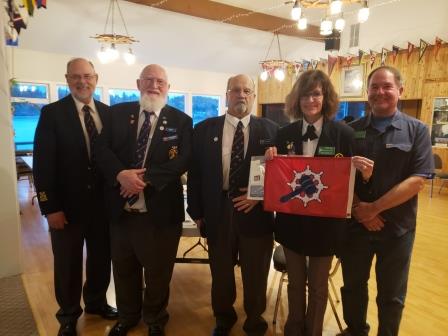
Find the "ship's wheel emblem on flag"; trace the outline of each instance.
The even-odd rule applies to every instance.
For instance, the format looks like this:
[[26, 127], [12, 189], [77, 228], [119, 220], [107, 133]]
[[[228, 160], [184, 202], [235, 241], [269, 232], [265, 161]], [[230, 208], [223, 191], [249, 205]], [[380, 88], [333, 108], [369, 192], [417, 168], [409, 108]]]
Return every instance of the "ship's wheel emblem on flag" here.
[[323, 184], [321, 180], [321, 176], [323, 175], [323, 172], [317, 173], [313, 172], [307, 164], [307, 168], [303, 172], [298, 172], [294, 170], [294, 176], [291, 182], [287, 182], [293, 191], [281, 197], [280, 198], [280, 202], [284, 203], [294, 198], [300, 199], [303, 203], [306, 208], [309, 202], [315, 200], [321, 202], [320, 198], [320, 194], [323, 189], [329, 188]]

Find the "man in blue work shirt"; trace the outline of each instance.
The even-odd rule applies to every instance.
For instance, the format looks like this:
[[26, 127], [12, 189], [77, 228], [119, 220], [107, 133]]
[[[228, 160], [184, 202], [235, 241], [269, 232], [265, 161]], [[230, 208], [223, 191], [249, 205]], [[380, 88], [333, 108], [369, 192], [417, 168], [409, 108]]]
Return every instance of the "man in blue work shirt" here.
[[433, 162], [430, 136], [425, 124], [400, 112], [397, 107], [398, 101], [403, 91], [401, 75], [397, 69], [387, 66], [381, 66], [371, 72], [368, 78], [368, 99], [372, 113], [350, 124], [355, 131], [355, 154], [369, 158], [375, 163], [371, 166], [367, 164], [364, 169], [371, 171], [371, 177], [364, 181], [360, 173], [357, 177], [355, 191], [358, 199], [354, 204], [353, 217], [346, 244], [341, 255], [344, 285], [341, 290], [342, 294], [344, 318], [349, 328], [339, 335], [367, 336], [370, 328], [366, 320], [368, 301], [368, 283], [373, 257], [376, 256], [376, 267], [378, 318], [378, 336], [398, 335], [405, 300], [411, 255], [415, 235], [417, 204], [417, 193], [423, 189], [426, 178], [431, 178], [433, 174]]

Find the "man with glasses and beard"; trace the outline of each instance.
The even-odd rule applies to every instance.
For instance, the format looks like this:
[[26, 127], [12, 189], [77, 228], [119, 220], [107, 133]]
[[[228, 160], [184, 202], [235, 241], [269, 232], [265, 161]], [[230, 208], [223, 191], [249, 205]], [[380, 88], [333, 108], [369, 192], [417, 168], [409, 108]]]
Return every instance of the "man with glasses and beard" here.
[[[111, 269], [108, 224], [104, 207], [103, 178], [96, 168], [92, 149], [97, 136], [100, 132], [109, 107], [93, 98], [98, 78], [92, 63], [82, 58], [74, 58], [67, 63], [66, 79], [70, 90], [69, 95], [43, 108], [37, 125], [34, 142], [33, 169], [35, 185], [42, 214], [46, 216], [50, 230], [52, 249], [54, 257], [54, 277], [55, 293], [59, 308], [56, 317], [61, 325], [57, 336], [75, 336], [77, 320], [82, 313], [80, 302], [82, 293], [86, 313], [99, 315], [107, 319], [117, 319], [117, 310], [107, 304], [106, 295], [110, 280]], [[86, 280], [83, 286], [83, 252], [85, 240], [87, 253], [86, 264]]]
[[[111, 249], [119, 319], [108, 335], [115, 336], [124, 335], [141, 320], [141, 316], [148, 326], [150, 335], [162, 335], [169, 316], [167, 310], [170, 282], [184, 219], [184, 202], [181, 175], [185, 173], [190, 159], [192, 124], [191, 118], [184, 113], [166, 104], [169, 87], [166, 71], [161, 66], [153, 64], [145, 67], [137, 80], [137, 86], [141, 94], [140, 102], [129, 102], [112, 106], [102, 134], [98, 139], [95, 152], [98, 164], [106, 177], [108, 202], [111, 218]], [[142, 303], [142, 274], [143, 272], [146, 286]]]
[[233, 305], [236, 297], [234, 267], [238, 260], [241, 268], [244, 291], [244, 308], [247, 316], [243, 328], [248, 335], [264, 335], [268, 325], [261, 315], [265, 312], [267, 280], [273, 245], [273, 213], [264, 212], [262, 202], [247, 199], [247, 190], [251, 157], [255, 155], [264, 155], [265, 149], [271, 145], [278, 127], [271, 121], [251, 116], [251, 112], [255, 97], [253, 80], [245, 75], [238, 75], [228, 79], [227, 92], [227, 103], [228, 109], [226, 115], [208, 119], [196, 125], [193, 138], [193, 158], [188, 177], [188, 212], [208, 239], [209, 255], [212, 278], [212, 307], [217, 324], [212, 335], [228, 335], [237, 318]]

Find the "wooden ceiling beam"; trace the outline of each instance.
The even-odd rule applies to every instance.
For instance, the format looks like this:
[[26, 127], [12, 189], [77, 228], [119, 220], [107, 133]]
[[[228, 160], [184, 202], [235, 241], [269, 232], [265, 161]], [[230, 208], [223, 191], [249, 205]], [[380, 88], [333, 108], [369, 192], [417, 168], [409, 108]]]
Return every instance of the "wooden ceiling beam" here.
[[[271, 15], [256, 12], [246, 9], [208, 0], [170, 0], [163, 3], [159, 0], [126, 0], [134, 3], [144, 5], [210, 20], [232, 24], [239, 26], [270, 32], [275, 32], [284, 35], [296, 37], [315, 41], [322, 42], [322, 38], [319, 33], [319, 27], [311, 25], [305, 30], [301, 31], [297, 29], [295, 21], [282, 18]], [[158, 3], [162, 5], [153, 6]]]

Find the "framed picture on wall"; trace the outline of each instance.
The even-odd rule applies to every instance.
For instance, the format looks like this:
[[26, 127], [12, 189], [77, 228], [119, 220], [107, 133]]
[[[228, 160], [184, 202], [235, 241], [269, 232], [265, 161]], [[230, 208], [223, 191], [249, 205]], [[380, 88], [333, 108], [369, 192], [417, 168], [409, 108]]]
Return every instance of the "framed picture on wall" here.
[[364, 85], [364, 65], [357, 65], [346, 68], [343, 68], [341, 72], [341, 77], [340, 96], [347, 97], [362, 97], [363, 93]]
[[433, 110], [432, 125], [431, 130], [431, 134], [432, 144], [438, 146], [448, 146], [448, 97], [439, 97], [435, 98], [434, 97]]

